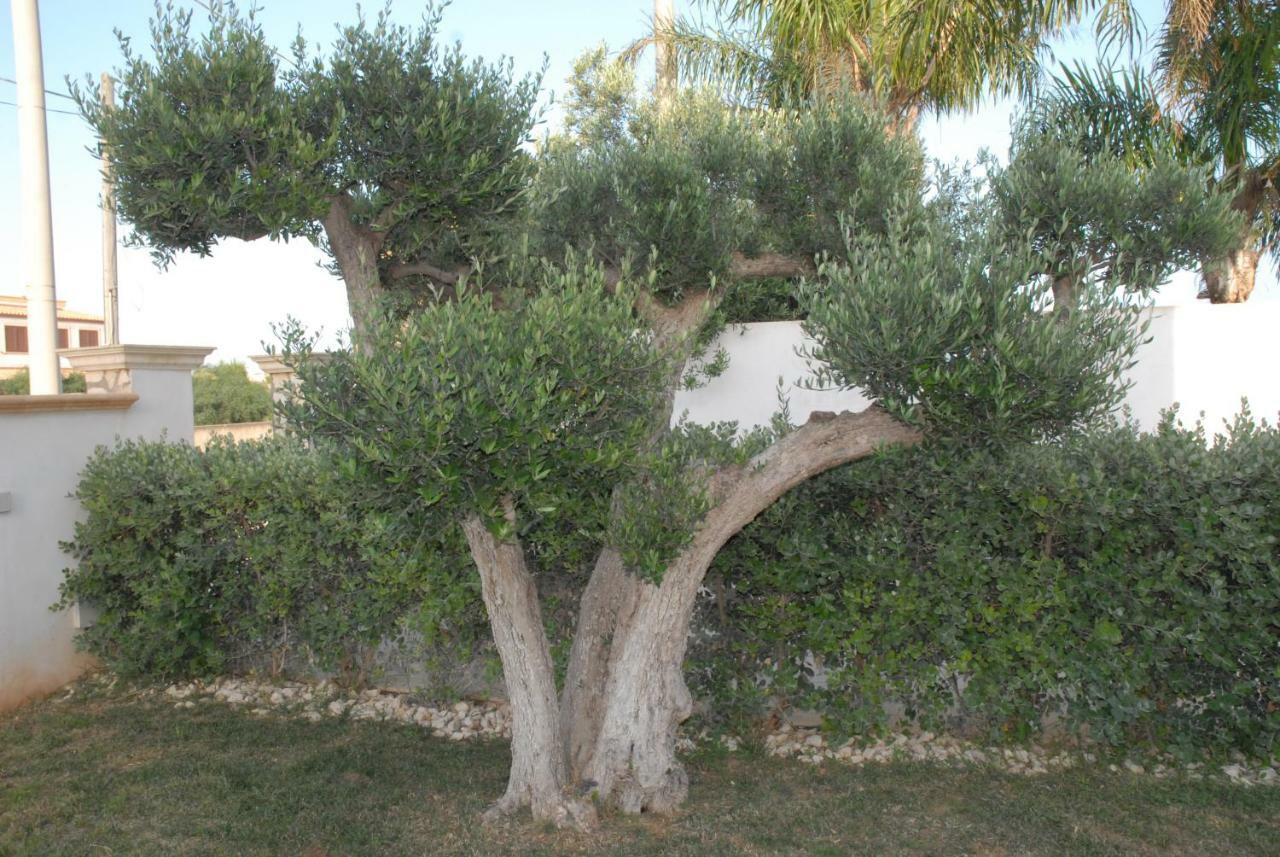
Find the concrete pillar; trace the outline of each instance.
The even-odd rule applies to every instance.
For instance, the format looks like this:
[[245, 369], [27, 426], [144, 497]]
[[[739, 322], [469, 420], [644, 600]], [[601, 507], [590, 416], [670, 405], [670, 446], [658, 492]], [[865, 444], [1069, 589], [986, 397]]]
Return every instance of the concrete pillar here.
[[[294, 392], [294, 374], [293, 369], [284, 363], [278, 356], [263, 354], [250, 357], [262, 370], [266, 374], [272, 399], [274, 404], [284, 403]], [[277, 413], [273, 409], [272, 420], [273, 428], [281, 428], [281, 422]]]
[[75, 370], [84, 373], [88, 393], [137, 393], [140, 398], [134, 409], [135, 418], [146, 423], [166, 427], [169, 441], [193, 443], [194, 409], [191, 374], [214, 349], [207, 347], [139, 345], [108, 345], [60, 352]]
[[61, 393], [61, 379], [57, 354], [57, 331], [49, 168], [44, 83], [38, 5], [36, 0], [11, 0], [15, 64], [18, 83], [18, 115], [21, 206], [20, 217], [23, 252], [22, 276], [27, 298], [27, 322], [31, 395], [48, 395]]

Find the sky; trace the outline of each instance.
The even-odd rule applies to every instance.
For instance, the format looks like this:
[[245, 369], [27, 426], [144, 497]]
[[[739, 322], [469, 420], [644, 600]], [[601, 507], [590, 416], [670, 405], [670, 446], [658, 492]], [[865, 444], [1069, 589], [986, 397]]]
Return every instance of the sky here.
[[[306, 241], [283, 243], [224, 241], [207, 259], [183, 254], [165, 270], [157, 269], [146, 250], [121, 247], [119, 257], [121, 334], [125, 343], [210, 346], [216, 349], [210, 360], [240, 360], [263, 351], [263, 342], [273, 341], [272, 325], [292, 316], [325, 333], [322, 343], [349, 325], [343, 284], [320, 266], [324, 256]], [[555, 99], [577, 55], [603, 41], [615, 50], [647, 32], [652, 4], [643, 0], [456, 0], [445, 12], [440, 33], [450, 41], [460, 41], [466, 54], [487, 59], [510, 56], [518, 73], [537, 71], [547, 61], [544, 89], [549, 124], [556, 121]], [[93, 134], [78, 116], [50, 112], [48, 119], [57, 293], [74, 310], [102, 312], [100, 176]], [[40, 4], [46, 89], [66, 93], [68, 76], [80, 80], [118, 67], [121, 57], [114, 29], [131, 38], [136, 51], [149, 46], [148, 21], [155, 9], [149, 0], [90, 3], [79, 0], [44, 0]], [[973, 160], [984, 147], [1001, 156], [1007, 150], [1010, 101], [990, 101], [971, 113], [921, 121], [919, 132], [930, 156], [947, 161]], [[0, 293], [21, 294], [17, 109], [0, 103]], [[355, 3], [326, 0], [259, 0], [259, 17], [269, 38], [284, 50], [300, 30], [310, 43], [331, 43], [335, 24], [353, 21]], [[1083, 24], [1052, 44], [1053, 61], [1093, 60], [1097, 53], [1090, 24]], [[0, 8], [0, 77], [15, 78], [9, 3]], [[1195, 300], [1195, 277], [1182, 273], [1160, 292], [1158, 303], [1183, 303]], [[1264, 260], [1254, 300], [1280, 297], [1272, 266]], [[394, 19], [409, 25], [422, 18], [423, 3], [399, 0], [391, 5]], [[1137, 7], [1150, 30], [1158, 26], [1163, 8], [1162, 0], [1138, 0]], [[50, 95], [46, 107], [75, 112], [73, 102]], [[16, 86], [0, 81], [0, 102], [16, 101]], [[197, 30], [204, 14], [193, 0], [174, 0], [195, 10]], [[677, 14], [693, 10], [692, 0], [676, 0]], [[122, 240], [129, 227], [119, 225]]]

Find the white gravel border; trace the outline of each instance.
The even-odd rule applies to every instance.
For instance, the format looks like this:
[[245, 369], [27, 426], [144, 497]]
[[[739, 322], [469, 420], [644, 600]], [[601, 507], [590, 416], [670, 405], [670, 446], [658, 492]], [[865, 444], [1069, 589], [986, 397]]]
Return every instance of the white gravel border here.
[[[391, 721], [418, 725], [437, 737], [458, 742], [478, 737], [510, 739], [510, 709], [505, 701], [460, 701], [442, 708], [411, 703], [406, 693], [376, 689], [352, 693], [327, 680], [317, 683], [293, 682], [273, 683], [242, 678], [222, 678], [209, 682], [196, 681], [171, 685], [161, 692], [178, 709], [191, 709], [202, 703], [220, 702], [260, 716], [281, 715], [314, 721], [343, 717], [358, 720]], [[784, 723], [765, 737], [765, 750], [771, 756], [818, 764], [832, 761], [857, 766], [903, 761], [992, 766], [1014, 774], [1033, 776], [1086, 764], [1100, 764], [1100, 755], [1087, 750], [1052, 751], [1035, 744], [1013, 747], [982, 746], [953, 737], [925, 731], [898, 734], [874, 740], [851, 739], [835, 746], [819, 730], [794, 727]], [[1228, 764], [1181, 763], [1168, 753], [1153, 753], [1146, 757], [1108, 764], [1108, 769], [1163, 778], [1178, 775], [1197, 780], [1209, 777], [1247, 786], [1280, 786], [1276, 761], [1249, 760], [1235, 753]], [[716, 739], [727, 751], [739, 750], [740, 738], [723, 734], [715, 739], [705, 730], [696, 736], [680, 736], [677, 747], [685, 752]]]

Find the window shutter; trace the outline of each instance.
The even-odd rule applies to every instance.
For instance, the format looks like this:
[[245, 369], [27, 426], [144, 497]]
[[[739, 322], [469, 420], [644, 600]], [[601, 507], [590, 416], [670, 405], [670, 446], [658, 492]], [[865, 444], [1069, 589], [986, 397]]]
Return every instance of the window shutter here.
[[9, 325], [5, 325], [5, 350], [10, 353], [28, 353], [28, 345], [27, 330], [25, 326]]

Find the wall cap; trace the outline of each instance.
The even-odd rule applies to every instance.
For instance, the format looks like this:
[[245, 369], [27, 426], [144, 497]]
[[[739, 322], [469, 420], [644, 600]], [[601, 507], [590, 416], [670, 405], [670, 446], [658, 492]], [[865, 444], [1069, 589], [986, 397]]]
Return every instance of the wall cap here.
[[199, 346], [173, 346], [125, 344], [59, 350], [58, 354], [69, 362], [73, 370], [106, 371], [128, 369], [152, 369], [182, 371], [190, 371], [200, 367], [214, 348]]
[[[292, 375], [295, 371], [282, 360], [279, 355], [259, 354], [250, 357], [267, 376], [278, 375]], [[330, 359], [330, 354], [323, 352], [312, 352], [309, 358], [313, 362], [322, 363]]]
[[82, 411], [126, 410], [139, 400], [137, 393], [65, 393], [45, 395], [8, 395], [0, 396], [0, 414]]

